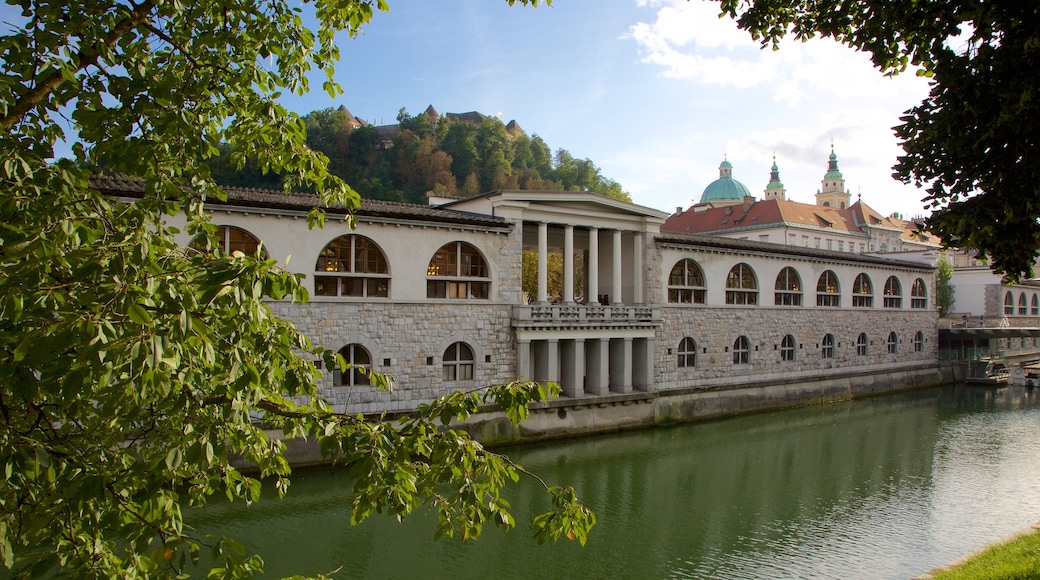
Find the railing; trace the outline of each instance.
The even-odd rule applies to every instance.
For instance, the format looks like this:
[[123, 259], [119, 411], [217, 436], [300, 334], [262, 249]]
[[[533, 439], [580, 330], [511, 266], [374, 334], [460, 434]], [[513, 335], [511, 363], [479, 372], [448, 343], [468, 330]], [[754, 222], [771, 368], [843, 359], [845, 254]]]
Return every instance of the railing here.
[[649, 306], [604, 306], [596, 304], [592, 305], [527, 305], [514, 307], [514, 319], [529, 321], [561, 322], [570, 321], [603, 322], [612, 321], [649, 321], [660, 317], [660, 312]]

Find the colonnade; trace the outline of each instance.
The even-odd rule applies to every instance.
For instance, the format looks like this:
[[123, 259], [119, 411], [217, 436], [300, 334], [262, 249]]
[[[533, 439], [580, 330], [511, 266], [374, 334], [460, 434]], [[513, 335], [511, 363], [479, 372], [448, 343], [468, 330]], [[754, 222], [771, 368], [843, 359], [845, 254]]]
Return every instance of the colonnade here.
[[[645, 236], [644, 232], [588, 227], [586, 244], [583, 250], [587, 252], [586, 267], [586, 287], [583, 291], [587, 304], [596, 301], [601, 294], [601, 286], [606, 286], [611, 305], [630, 304], [644, 304], [643, 258], [645, 250]], [[574, 304], [575, 289], [574, 284], [575, 226], [571, 224], [559, 224], [563, 231], [563, 242], [562, 246], [563, 262], [562, 300], [564, 304]], [[537, 245], [538, 259], [536, 304], [549, 304], [548, 281], [549, 222], [537, 222]], [[629, 278], [632, 283], [631, 294], [626, 302], [623, 292], [623, 275], [625, 271], [623, 257], [627, 254], [630, 260]], [[601, 232], [609, 235], [609, 247], [601, 251]], [[626, 233], [630, 236], [631, 244], [630, 252], [624, 252], [623, 237]], [[601, 268], [610, 269], [601, 281]]]
[[590, 331], [589, 336], [570, 336], [566, 338], [529, 339], [521, 338], [518, 342], [518, 374], [537, 381], [550, 381], [560, 384], [564, 396], [577, 397], [586, 395], [599, 396], [615, 393], [630, 393], [634, 391], [652, 391], [654, 381], [653, 370], [654, 344], [653, 336], [625, 336], [610, 338], [602, 336], [602, 331]]

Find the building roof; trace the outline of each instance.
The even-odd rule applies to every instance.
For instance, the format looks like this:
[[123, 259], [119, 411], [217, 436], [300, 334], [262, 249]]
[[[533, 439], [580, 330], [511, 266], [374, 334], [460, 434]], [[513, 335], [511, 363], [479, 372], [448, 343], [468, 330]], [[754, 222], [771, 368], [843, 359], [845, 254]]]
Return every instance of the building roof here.
[[[427, 221], [494, 228], [508, 228], [512, 225], [503, 218], [464, 211], [445, 209], [424, 205], [368, 199], [362, 199], [354, 214], [360, 218], [378, 218]], [[210, 206], [235, 207], [292, 211], [307, 211], [313, 208], [322, 207], [329, 213], [338, 214], [346, 213], [347, 209], [344, 205], [323, 206], [318, 196], [312, 193], [287, 192], [254, 188], [224, 187], [228, 200], [207, 202]], [[90, 179], [90, 186], [104, 193], [132, 197], [141, 197], [145, 190], [144, 182], [134, 178], [99, 176]]]
[[751, 196], [750, 192], [744, 184], [737, 180], [732, 178], [732, 165], [726, 159], [719, 165], [720, 173], [720, 177], [707, 186], [703, 192], [700, 199], [700, 203], [723, 202], [742, 202], [745, 196]]

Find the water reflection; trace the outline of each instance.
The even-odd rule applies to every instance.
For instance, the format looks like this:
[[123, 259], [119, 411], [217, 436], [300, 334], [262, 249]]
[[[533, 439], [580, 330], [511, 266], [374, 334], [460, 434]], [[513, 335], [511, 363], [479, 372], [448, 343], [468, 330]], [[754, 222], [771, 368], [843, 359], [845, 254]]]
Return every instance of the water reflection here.
[[[311, 471], [296, 479], [287, 500], [262, 502], [252, 507], [214, 506], [195, 514], [191, 522], [201, 529], [231, 534], [265, 555], [271, 575], [327, 572], [342, 566], [340, 577], [509, 578], [910, 578], [1040, 519], [1040, 451], [1037, 397], [1029, 393], [960, 387], [909, 393], [895, 396], [509, 450], [510, 456], [552, 482], [573, 484], [600, 518], [586, 549], [570, 543], [538, 547], [523, 523], [510, 534], [488, 529], [478, 543], [432, 542], [433, 520], [419, 517], [400, 524], [381, 517], [350, 528], [348, 483], [343, 472]], [[524, 482], [510, 497], [519, 523], [548, 508], [534, 482]]]

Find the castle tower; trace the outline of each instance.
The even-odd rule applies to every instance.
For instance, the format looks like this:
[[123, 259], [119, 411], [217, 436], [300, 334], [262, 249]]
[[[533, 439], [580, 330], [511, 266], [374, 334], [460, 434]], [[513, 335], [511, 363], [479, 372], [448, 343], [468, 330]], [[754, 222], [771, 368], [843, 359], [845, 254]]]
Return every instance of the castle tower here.
[[816, 193], [817, 205], [842, 209], [846, 208], [850, 205], [851, 197], [850, 193], [845, 189], [845, 182], [841, 173], [838, 168], [837, 156], [834, 151], [832, 143], [832, 150], [829, 158], [828, 169], [821, 183], [823, 188]]
[[770, 180], [764, 192], [764, 200], [770, 200], [774, 199], [781, 200], [785, 200], [785, 193], [786, 191], [779, 177], [779, 172], [774, 155], [773, 163], [770, 174]]

